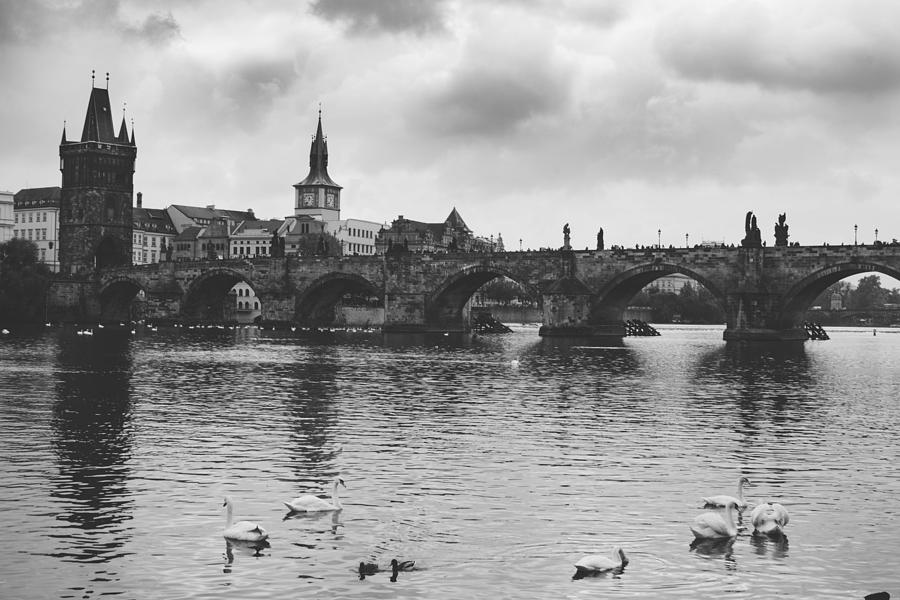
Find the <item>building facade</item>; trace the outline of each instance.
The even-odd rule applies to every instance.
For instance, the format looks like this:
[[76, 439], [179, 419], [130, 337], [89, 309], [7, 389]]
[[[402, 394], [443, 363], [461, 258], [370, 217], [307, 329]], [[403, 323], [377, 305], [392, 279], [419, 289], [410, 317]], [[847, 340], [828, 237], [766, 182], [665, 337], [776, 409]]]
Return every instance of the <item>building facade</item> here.
[[137, 192], [136, 205], [133, 209], [133, 229], [132, 264], [151, 264], [166, 260], [168, 247], [173, 244], [176, 232], [168, 213], [165, 209], [143, 208], [142, 203], [142, 193]]
[[60, 272], [67, 274], [84, 273], [100, 267], [131, 265], [133, 247], [132, 226], [133, 175], [135, 170], [136, 148], [133, 130], [129, 139], [124, 115], [117, 135], [114, 130], [108, 90], [92, 87], [81, 138], [78, 142], [68, 142], [64, 127], [59, 150], [62, 179], [59, 220], [59, 244]]
[[238, 224], [229, 235], [229, 258], [254, 258], [271, 256], [273, 236], [282, 237], [278, 235], [284, 222], [279, 220], [245, 220]]
[[469, 252], [499, 252], [504, 250], [502, 239], [498, 234], [496, 241], [493, 237], [487, 238], [474, 236], [472, 230], [468, 228], [458, 211], [454, 207], [444, 222], [432, 223], [410, 220], [401, 215], [393, 221], [389, 228], [382, 228], [375, 242], [376, 250], [379, 255], [394, 251], [406, 251], [418, 253]]
[[15, 222], [14, 209], [14, 193], [6, 191], [0, 191], [0, 243], [6, 242], [14, 237], [14, 226]]
[[59, 255], [59, 219], [61, 192], [61, 187], [45, 187], [43, 188], [27, 188], [15, 193], [13, 201], [13, 237], [32, 241], [38, 247], [38, 260], [48, 266], [52, 272], [60, 272]]

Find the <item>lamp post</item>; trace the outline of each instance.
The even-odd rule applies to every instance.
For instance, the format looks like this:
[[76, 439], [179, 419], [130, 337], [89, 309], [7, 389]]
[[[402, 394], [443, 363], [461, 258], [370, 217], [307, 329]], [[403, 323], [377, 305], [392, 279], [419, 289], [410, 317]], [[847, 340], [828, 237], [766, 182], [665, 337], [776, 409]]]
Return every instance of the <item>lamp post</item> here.
[[658, 229], [658, 249], [661, 248], [661, 229]]
[[519, 241], [519, 250], [521, 253], [522, 249], [522, 238], [520, 238]]
[[879, 229], [875, 228], [875, 241], [877, 244], [878, 240], [878, 230]]
[[689, 246], [689, 235], [687, 232], [685, 235], [685, 247], [688, 248]]
[[854, 227], [854, 245], [857, 245], [857, 235], [858, 225], [855, 224]]

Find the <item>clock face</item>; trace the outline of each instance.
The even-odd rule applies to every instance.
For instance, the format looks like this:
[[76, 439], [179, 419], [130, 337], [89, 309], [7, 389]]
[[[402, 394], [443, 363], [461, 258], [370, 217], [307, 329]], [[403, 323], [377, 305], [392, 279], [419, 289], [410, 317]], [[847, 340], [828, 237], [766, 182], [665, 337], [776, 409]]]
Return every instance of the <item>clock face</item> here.
[[334, 203], [335, 199], [334, 194], [327, 194], [326, 197], [326, 206], [332, 208], [334, 207]]
[[314, 197], [312, 193], [305, 193], [303, 197], [303, 205], [306, 206], [314, 206]]

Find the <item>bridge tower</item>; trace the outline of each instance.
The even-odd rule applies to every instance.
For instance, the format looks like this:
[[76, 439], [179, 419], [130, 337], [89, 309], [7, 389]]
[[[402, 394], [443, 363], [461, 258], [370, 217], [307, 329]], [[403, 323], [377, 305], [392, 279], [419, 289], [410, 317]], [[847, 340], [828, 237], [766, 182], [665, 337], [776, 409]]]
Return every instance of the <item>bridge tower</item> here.
[[85, 274], [96, 269], [114, 266], [126, 266], [131, 264], [133, 223], [132, 218], [133, 174], [135, 169], [136, 149], [133, 129], [129, 138], [124, 116], [118, 134], [115, 134], [108, 90], [94, 87], [92, 78], [92, 88], [80, 141], [67, 141], [65, 127], [59, 149], [62, 178], [59, 239], [60, 272], [66, 274]]
[[295, 215], [315, 217], [327, 222], [340, 220], [340, 194], [342, 187], [333, 181], [327, 172], [328, 158], [327, 140], [323, 134], [322, 121], [320, 109], [316, 136], [312, 139], [309, 162], [310, 166], [309, 173], [305, 179], [294, 185], [295, 191]]

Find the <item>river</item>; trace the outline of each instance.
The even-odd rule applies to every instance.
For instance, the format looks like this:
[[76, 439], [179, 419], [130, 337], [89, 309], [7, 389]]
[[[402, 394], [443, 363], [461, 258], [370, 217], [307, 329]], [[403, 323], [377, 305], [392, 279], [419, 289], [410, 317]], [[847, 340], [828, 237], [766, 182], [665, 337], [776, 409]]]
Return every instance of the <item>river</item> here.
[[[0, 519], [8, 546], [0, 566], [0, 586], [6, 599], [119, 597], [130, 598], [682, 598], [858, 598], [881, 589], [900, 595], [900, 484], [897, 436], [900, 420], [900, 330], [828, 329], [832, 339], [793, 346], [725, 346], [721, 327], [663, 326], [660, 338], [628, 338], [619, 346], [595, 346], [538, 338], [536, 327], [518, 326], [512, 334], [492, 336], [389, 336], [368, 332], [313, 333], [244, 329], [141, 329], [135, 335], [96, 329], [91, 337], [60, 329], [0, 338]], [[691, 524], [705, 495], [735, 492], [739, 477], [748, 476], [747, 501], [779, 500], [791, 513], [784, 539], [753, 536], [745, 513], [734, 541], [691, 548]], [[253, 519], [269, 531], [269, 548], [230, 546], [223, 538], [225, 495], [234, 499], [236, 519]], [[306, 492], [327, 496], [335, 474], [343, 477], [339, 513], [289, 517], [282, 502]], [[624, 572], [575, 580], [573, 564], [586, 553], [611, 554], [613, 546], [622, 546], [630, 561]], [[416, 567], [390, 582], [389, 572], [358, 578], [360, 560], [386, 567], [392, 558], [416, 561]]]

